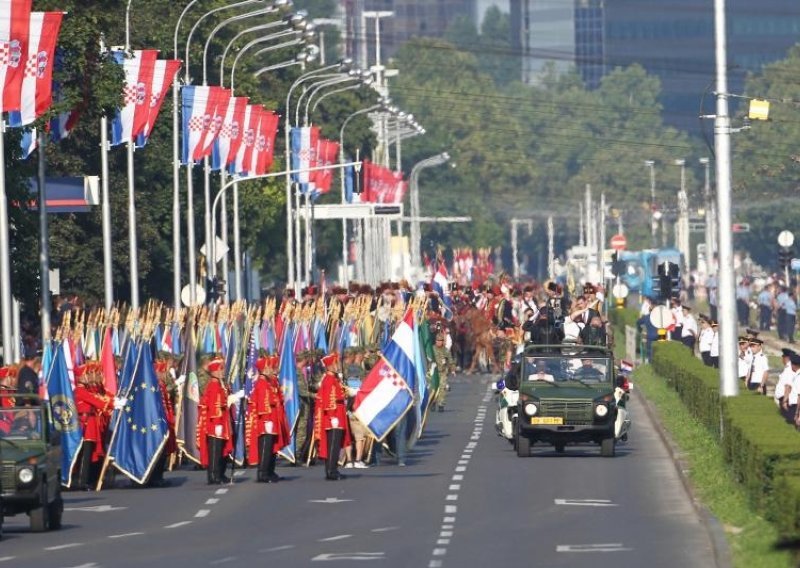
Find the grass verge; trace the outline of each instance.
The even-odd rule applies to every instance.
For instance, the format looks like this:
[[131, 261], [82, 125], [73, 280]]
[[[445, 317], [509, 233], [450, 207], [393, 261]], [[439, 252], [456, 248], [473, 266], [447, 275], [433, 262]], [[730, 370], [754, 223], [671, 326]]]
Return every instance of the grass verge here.
[[786, 568], [792, 566], [791, 554], [774, 548], [778, 540], [778, 533], [771, 524], [761, 517], [749, 506], [745, 493], [731, 474], [717, 441], [686, 409], [676, 392], [657, 377], [649, 365], [643, 365], [634, 372], [634, 383], [655, 408], [662, 424], [679, 447], [688, 465], [689, 477], [697, 497], [723, 525], [730, 548], [734, 567], [761, 568]]

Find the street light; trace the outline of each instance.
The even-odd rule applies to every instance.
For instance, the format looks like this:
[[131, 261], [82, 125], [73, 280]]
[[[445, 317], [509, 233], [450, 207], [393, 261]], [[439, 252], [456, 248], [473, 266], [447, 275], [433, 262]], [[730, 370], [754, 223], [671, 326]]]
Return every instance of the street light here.
[[688, 200], [688, 197], [685, 188], [685, 167], [686, 161], [683, 159], [675, 159], [674, 164], [680, 167], [680, 189], [678, 193], [678, 209], [679, 213], [676, 228], [676, 245], [683, 254], [685, 263], [683, 268], [688, 273], [691, 267], [691, 254], [689, 242]]
[[442, 153], [418, 162], [412, 169], [410, 176], [410, 187], [411, 225], [411, 243], [412, 265], [415, 267], [421, 267], [421, 257], [420, 242], [421, 238], [420, 229], [420, 213], [418, 179], [421, 170], [430, 167], [441, 165], [447, 162], [451, 158], [447, 152]]
[[699, 163], [704, 166], [705, 181], [704, 186], [704, 191], [705, 205], [704, 209], [705, 223], [705, 234], [707, 274], [713, 273], [713, 262], [716, 249], [716, 232], [715, 228], [716, 222], [716, 208], [711, 194], [710, 179], [710, 159], [706, 157], [699, 158]]

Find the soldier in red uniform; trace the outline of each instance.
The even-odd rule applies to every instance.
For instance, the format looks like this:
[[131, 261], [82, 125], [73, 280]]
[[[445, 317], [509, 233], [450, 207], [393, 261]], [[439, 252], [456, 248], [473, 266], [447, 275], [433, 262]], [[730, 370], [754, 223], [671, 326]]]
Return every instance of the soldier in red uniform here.
[[230, 396], [228, 389], [223, 380], [224, 368], [224, 360], [220, 358], [214, 358], [207, 363], [206, 369], [209, 374], [210, 379], [201, 397], [199, 404], [199, 412], [197, 433], [202, 465], [207, 469], [208, 484], [218, 484], [231, 481], [224, 474], [227, 458], [232, 450], [231, 427], [231, 419], [228, 407], [232, 404], [231, 397], [238, 397], [239, 393]]
[[315, 435], [319, 442], [319, 456], [325, 460], [326, 480], [334, 480], [345, 479], [338, 471], [338, 463], [341, 447], [350, 445], [350, 440], [346, 406], [347, 392], [336, 372], [338, 357], [337, 353], [332, 353], [320, 359], [326, 369], [316, 396], [315, 409]]
[[78, 489], [89, 490], [96, 483], [100, 465], [105, 454], [103, 444], [103, 423], [107, 421], [107, 415], [113, 407], [113, 402], [110, 398], [97, 393], [92, 384], [89, 372], [91, 364], [78, 366], [74, 368], [75, 381], [74, 398], [83, 436], [83, 441], [78, 462], [79, 466], [77, 485]]
[[155, 465], [148, 481], [149, 486], [159, 487], [168, 485], [168, 482], [164, 480], [163, 475], [170, 457], [178, 450], [175, 431], [175, 415], [173, 402], [167, 384], [167, 379], [169, 371], [169, 362], [163, 358], [157, 360], [154, 365], [159, 382], [159, 386], [162, 397], [164, 412], [168, 428], [168, 435], [167, 440]]
[[259, 375], [255, 382], [248, 405], [249, 411], [247, 427], [248, 431], [248, 456], [251, 465], [257, 465], [258, 469], [257, 482], [274, 483], [282, 479], [275, 472], [277, 453], [290, 442], [290, 431], [285, 413], [283, 396], [277, 373], [280, 357], [273, 355], [257, 359], [256, 365]]

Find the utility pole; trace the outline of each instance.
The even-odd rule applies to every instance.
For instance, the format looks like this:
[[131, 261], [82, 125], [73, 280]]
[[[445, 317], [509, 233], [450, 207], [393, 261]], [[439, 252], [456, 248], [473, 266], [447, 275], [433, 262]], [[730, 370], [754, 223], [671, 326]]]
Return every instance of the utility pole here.
[[551, 280], [555, 278], [554, 253], [554, 230], [553, 217], [548, 215], [547, 222], [548, 252], [548, 278]]
[[596, 246], [596, 242], [595, 235], [596, 237], [595, 228], [593, 222], [593, 211], [591, 191], [591, 185], [586, 183], [585, 198], [586, 230], [586, 244], [591, 249]]
[[511, 233], [512, 255], [513, 276], [515, 280], [519, 279], [518, 239], [517, 233], [519, 224], [523, 224], [526, 225], [529, 237], [532, 233], [533, 227], [533, 220], [529, 219], [511, 218]]
[[650, 169], [650, 183], [651, 205], [651, 209], [650, 213], [651, 219], [651, 225], [652, 247], [657, 249], [657, 238], [658, 220], [655, 215], [656, 210], [655, 193], [655, 172], [654, 168], [655, 162], [652, 160], [645, 160], [645, 165]]
[[680, 175], [680, 189], [677, 196], [679, 214], [676, 226], [676, 244], [678, 249], [683, 253], [685, 265], [682, 268], [688, 273], [691, 269], [691, 255], [689, 235], [689, 217], [688, 196], [685, 187], [685, 160], [679, 159], [674, 162], [681, 168]]
[[715, 18], [716, 92], [716, 114], [714, 124], [715, 144], [719, 241], [718, 288], [720, 371], [720, 392], [725, 398], [738, 395], [737, 346], [737, 324], [735, 306], [735, 291], [731, 217], [731, 200], [730, 123], [728, 101], [725, 0], [714, 0]]
[[604, 255], [606, 239], [606, 229], [605, 225], [606, 221], [606, 205], [604, 192], [601, 192], [599, 211], [599, 234], [597, 252], [597, 256], [598, 282], [604, 283], [605, 277], [605, 268]]
[[579, 220], [580, 225], [579, 232], [579, 246], [585, 246], [586, 242], [585, 238], [584, 225], [583, 204], [579, 202]]
[[706, 273], [711, 275], [714, 271], [713, 264], [713, 260], [715, 248], [715, 238], [716, 233], [714, 229], [715, 220], [713, 199], [711, 194], [710, 179], [710, 161], [708, 157], [703, 157], [698, 161], [704, 166], [705, 174], [704, 193], [705, 231], [704, 236], [706, 252], [705, 251], [706, 261]]

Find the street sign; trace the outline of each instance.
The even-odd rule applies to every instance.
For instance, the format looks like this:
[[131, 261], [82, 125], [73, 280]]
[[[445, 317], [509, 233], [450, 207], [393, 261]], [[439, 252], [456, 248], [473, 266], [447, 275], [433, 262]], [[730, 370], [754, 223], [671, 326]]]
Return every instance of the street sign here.
[[625, 236], [621, 234], [617, 234], [612, 236], [610, 240], [610, 247], [615, 250], [620, 251], [625, 250], [627, 244], [627, 240]]
[[800, 271], [800, 258], [792, 258], [790, 262], [790, 266], [791, 270], [796, 271]]
[[652, 324], [659, 329], [667, 329], [675, 323], [675, 317], [671, 310], [665, 306], [656, 306], [651, 310], [649, 317]]
[[617, 283], [612, 288], [612, 293], [615, 298], [625, 299], [629, 295], [629, 290], [627, 286], [623, 283]]
[[[225, 256], [228, 252], [229, 248], [225, 242], [217, 236], [215, 236], [214, 252], [215, 254], [215, 262], [220, 262]], [[203, 244], [200, 249], [200, 253], [205, 256], [207, 256], [206, 252], [207, 248], [205, 244]]]
[[794, 242], [794, 236], [792, 232], [787, 230], [784, 230], [779, 233], [778, 238], [778, 244], [783, 247], [787, 248], [792, 246]]

